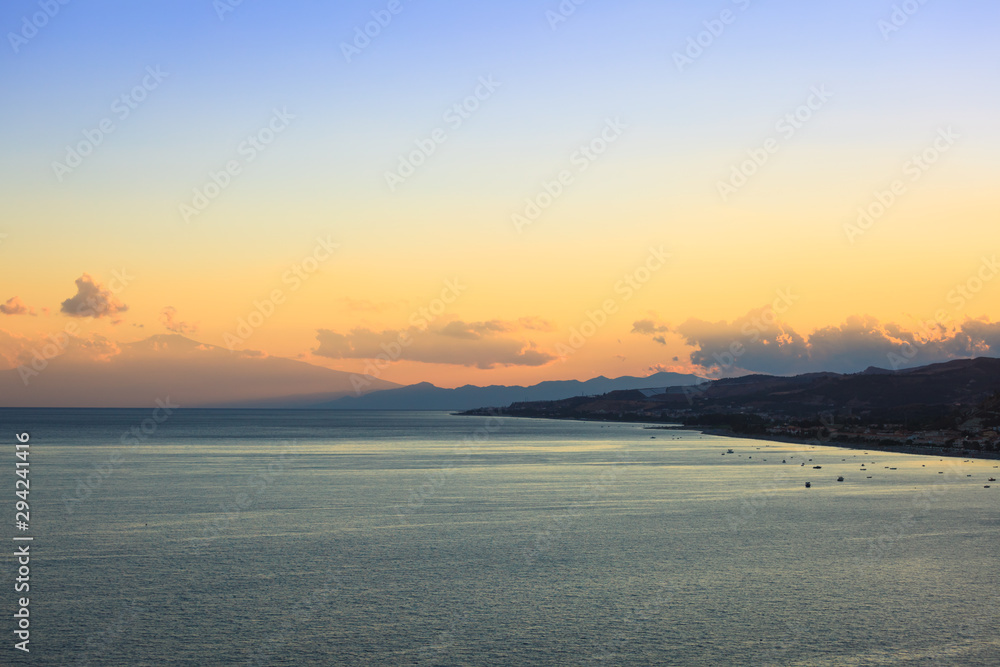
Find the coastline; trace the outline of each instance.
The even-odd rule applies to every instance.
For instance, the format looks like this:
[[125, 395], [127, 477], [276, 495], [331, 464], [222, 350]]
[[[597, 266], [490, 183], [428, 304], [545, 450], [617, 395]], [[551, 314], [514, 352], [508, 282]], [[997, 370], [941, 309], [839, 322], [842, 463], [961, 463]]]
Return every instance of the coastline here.
[[[743, 439], [806, 445], [834, 447], [845, 449], [877, 451], [894, 453], [967, 459], [1000, 460], [1000, 452], [989, 452], [928, 446], [928, 447], [904, 444], [892, 445], [875, 442], [856, 442], [829, 440], [822, 440], [815, 438], [800, 438], [763, 434], [746, 434], [715, 426], [679, 425], [673, 422], [650, 421], [645, 420], [578, 418], [519, 415], [493, 411], [492, 415], [529, 419], [543, 419], [559, 421], [579, 421], [603, 423], [625, 423], [643, 425], [649, 430], [693, 431], [701, 434]], [[469, 411], [450, 413], [456, 416], [480, 416], [487, 413], [473, 410]]]
[[693, 427], [672, 427], [664, 430], [691, 430], [705, 434], [726, 437], [809, 445], [837, 447], [845, 449], [889, 452], [894, 453], [969, 459], [1000, 460], [1000, 453], [938, 447], [931, 446], [925, 447], [903, 444], [891, 445], [874, 442], [856, 442], [798, 438], [760, 434], [741, 434], [728, 429]]

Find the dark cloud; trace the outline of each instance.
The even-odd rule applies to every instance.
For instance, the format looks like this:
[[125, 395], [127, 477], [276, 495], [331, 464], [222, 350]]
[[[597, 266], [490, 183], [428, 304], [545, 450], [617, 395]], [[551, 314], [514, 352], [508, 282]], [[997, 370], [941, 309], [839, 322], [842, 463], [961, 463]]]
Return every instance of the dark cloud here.
[[19, 297], [15, 296], [0, 305], [0, 313], [7, 315], [36, 315], [35, 309], [27, 306], [23, 303]]
[[323, 328], [316, 333], [320, 345], [312, 351], [315, 355], [337, 359], [387, 359], [391, 361], [403, 360], [477, 367], [485, 370], [499, 366], [540, 366], [557, 359], [553, 355], [537, 350], [532, 343], [505, 335], [511, 331], [507, 323], [496, 321], [467, 323], [456, 319], [436, 329], [422, 329], [414, 327], [404, 330], [387, 330], [378, 332], [363, 328], [354, 329], [347, 335]]
[[88, 274], [84, 273], [80, 278], [76, 279], [77, 294], [61, 303], [61, 312], [71, 317], [91, 317], [97, 319], [104, 317], [113, 317], [120, 313], [128, 310], [128, 306], [124, 304], [108, 289], [96, 281]]
[[669, 326], [665, 324], [657, 324], [654, 320], [648, 319], [634, 321], [631, 333], [634, 333], [644, 335], [650, 335], [658, 333], [664, 333], [670, 330]]
[[870, 366], [898, 369], [975, 356], [1000, 356], [1000, 324], [981, 320], [967, 320], [957, 327], [936, 326], [917, 331], [895, 323], [883, 323], [871, 316], [851, 316], [842, 325], [819, 328], [805, 337], [777, 319], [772, 308], [759, 308], [732, 322], [709, 322], [697, 319], [689, 319], [674, 329], [693, 350], [689, 356], [692, 363], [720, 376], [754, 372], [786, 375], [813, 371], [858, 372]]
[[717, 368], [724, 374], [729, 374], [735, 370], [750, 370], [783, 374], [797, 373], [808, 356], [806, 342], [796, 332], [774, 320], [771, 308], [761, 308], [731, 322], [709, 322], [698, 319], [690, 319], [676, 327], [676, 332], [682, 336], [687, 344], [697, 349], [690, 353], [690, 362], [707, 369]]

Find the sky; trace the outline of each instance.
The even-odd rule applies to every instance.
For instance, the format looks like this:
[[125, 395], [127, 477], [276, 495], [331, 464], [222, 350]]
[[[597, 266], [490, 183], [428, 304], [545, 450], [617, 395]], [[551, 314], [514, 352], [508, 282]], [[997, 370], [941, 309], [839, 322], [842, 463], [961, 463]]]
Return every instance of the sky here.
[[2, 104], [0, 108], [0, 366], [14, 369], [65, 335], [82, 349], [96, 349], [94, 372], [115, 348], [171, 332], [237, 353], [284, 357], [403, 384], [517, 384], [674, 370], [708, 376], [910, 367], [963, 356], [1000, 356], [1000, 189], [1000, 87], [999, 5], [985, 0], [809, 3], [786, 0], [718, 0], [698, 3], [588, 0], [476, 2], [401, 0], [342, 2], [234, 0], [106, 1], [12, 0], [0, 6]]

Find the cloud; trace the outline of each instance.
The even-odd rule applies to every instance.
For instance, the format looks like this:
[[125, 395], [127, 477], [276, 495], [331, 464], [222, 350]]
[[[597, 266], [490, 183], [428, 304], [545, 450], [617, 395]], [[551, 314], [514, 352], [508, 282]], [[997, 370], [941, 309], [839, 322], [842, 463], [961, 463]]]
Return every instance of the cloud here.
[[104, 317], [113, 317], [117, 314], [128, 310], [128, 306], [124, 304], [108, 289], [95, 281], [89, 274], [85, 273], [76, 280], [77, 294], [61, 303], [61, 312], [71, 317], [91, 317], [97, 319]]
[[497, 320], [485, 322], [466, 323], [460, 320], [456, 320], [448, 323], [443, 327], [439, 331], [442, 335], [471, 340], [479, 340], [485, 337], [498, 333], [512, 332], [513, 328], [509, 323]]
[[664, 333], [670, 331], [669, 325], [663, 324], [657, 324], [653, 319], [646, 319], [642, 320], [634, 321], [631, 333], [646, 335], [651, 335], [657, 333]]
[[919, 332], [895, 323], [883, 323], [871, 316], [852, 316], [840, 325], [820, 328], [805, 336], [778, 320], [771, 308], [759, 308], [733, 321], [709, 322], [692, 318], [677, 326], [675, 330], [693, 350], [689, 356], [692, 363], [714, 373], [728, 375], [756, 372], [784, 375], [815, 371], [858, 372], [870, 366], [885, 368], [903, 368], [977, 356], [1000, 356], [1000, 322], [993, 323], [983, 320], [968, 320], [954, 327], [935, 326]]
[[176, 307], [168, 306], [162, 309], [160, 316], [160, 321], [167, 330], [182, 334], [192, 334], [198, 331], [198, 324], [190, 324], [176, 319]]
[[22, 336], [0, 330], [0, 368], [8, 369], [65, 356], [67, 360], [78, 363], [93, 362], [106, 362], [121, 352], [120, 347], [117, 343], [98, 334], [87, 336], [74, 335], [64, 332], [32, 337]]
[[809, 356], [806, 343], [797, 333], [766, 315], [774, 312], [769, 308], [759, 308], [732, 322], [709, 322], [695, 318], [689, 319], [676, 327], [675, 331], [682, 336], [687, 344], [698, 349], [690, 352], [690, 362], [705, 369], [716, 368], [727, 374], [735, 370], [750, 370], [783, 374], [798, 373]]
[[517, 321], [521, 328], [531, 330], [546, 332], [551, 332], [556, 330], [555, 325], [545, 319], [535, 316], [521, 317]]
[[27, 306], [23, 303], [19, 297], [15, 296], [0, 305], [0, 313], [8, 315], [36, 315], [35, 309]]
[[38, 342], [21, 335], [10, 333], [4, 330], [0, 329], [0, 368], [5, 369], [13, 368], [26, 361], [30, 362], [32, 349], [39, 346]]
[[414, 327], [404, 330], [386, 330], [378, 332], [365, 328], [356, 328], [346, 335], [326, 329], [317, 330], [319, 346], [312, 351], [315, 355], [336, 359], [387, 359], [391, 361], [403, 360], [466, 366], [489, 369], [499, 366], [540, 366], [555, 360], [555, 356], [536, 349], [534, 344], [505, 335], [511, 331], [510, 324], [502, 321], [470, 322], [454, 320], [436, 329], [422, 329]]

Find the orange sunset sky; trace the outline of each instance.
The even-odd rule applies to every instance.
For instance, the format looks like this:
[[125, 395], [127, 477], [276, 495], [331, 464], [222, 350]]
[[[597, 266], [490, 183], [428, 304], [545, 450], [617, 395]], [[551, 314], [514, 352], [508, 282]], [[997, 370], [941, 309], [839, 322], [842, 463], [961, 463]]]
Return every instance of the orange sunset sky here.
[[859, 371], [870, 365], [906, 367], [957, 357], [1000, 354], [999, 141], [997, 5], [985, 2], [928, 3], [901, 19], [889, 3], [760, 3], [743, 0], [668, 6], [654, 2], [585, 3], [565, 17], [555, 3], [405, 3], [385, 22], [384, 3], [246, 3], [220, 15], [210, 2], [177, 2], [139, 9], [114, 1], [66, 5], [28, 40], [20, 19], [33, 5], [0, 9], [8, 43], [3, 62], [0, 253], [0, 365], [17, 369], [69, 325], [74, 333], [62, 349], [89, 359], [94, 373], [124, 344], [175, 332], [207, 345], [297, 359], [332, 369], [363, 373], [381, 353], [380, 378], [402, 384], [531, 384], [545, 380], [648, 374], [661, 369], [715, 376], [756, 372]]

